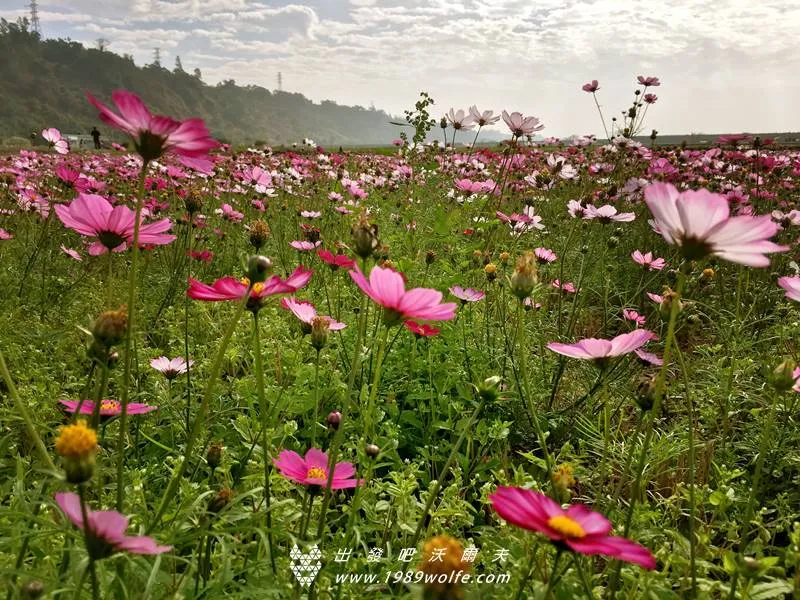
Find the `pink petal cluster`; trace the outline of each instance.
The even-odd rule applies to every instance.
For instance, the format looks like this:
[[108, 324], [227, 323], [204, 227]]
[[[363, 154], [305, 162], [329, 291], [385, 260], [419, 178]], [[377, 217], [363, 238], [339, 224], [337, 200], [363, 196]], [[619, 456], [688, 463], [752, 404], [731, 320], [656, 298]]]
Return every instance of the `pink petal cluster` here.
[[42, 136], [57, 153], [62, 154], [67, 154], [69, 151], [69, 145], [67, 141], [63, 139], [59, 130], [55, 128], [50, 128], [42, 130], [41, 134]]
[[181, 122], [165, 116], [152, 115], [140, 98], [136, 94], [123, 90], [118, 90], [112, 93], [112, 99], [120, 114], [115, 113], [108, 107], [94, 98], [91, 94], [87, 94], [88, 101], [100, 111], [99, 116], [103, 122], [128, 134], [132, 138], [137, 150], [145, 160], [152, 160], [167, 152], [172, 152], [186, 158], [202, 158], [208, 155], [209, 151], [219, 145], [211, 137], [202, 119], [192, 118]]
[[172, 359], [162, 356], [151, 360], [150, 364], [152, 368], [160, 372], [168, 379], [173, 379], [179, 375], [187, 373], [189, 367], [193, 365], [195, 361], [189, 360], [187, 365], [186, 360], [182, 357], [177, 357]]
[[67, 517], [75, 526], [89, 534], [90, 539], [96, 543], [89, 546], [98, 554], [92, 557], [97, 559], [109, 556], [116, 551], [122, 551], [136, 554], [153, 555], [160, 554], [170, 551], [172, 547], [158, 544], [153, 538], [146, 536], [126, 536], [129, 521], [127, 517], [115, 511], [93, 511], [87, 508], [87, 522], [85, 525], [78, 494], [68, 492], [55, 493], [56, 502]]
[[764, 267], [770, 264], [765, 254], [786, 251], [787, 247], [778, 245], [768, 240], [781, 229], [768, 215], [758, 216], [743, 215], [731, 217], [728, 201], [724, 196], [703, 190], [680, 192], [670, 183], [654, 183], [645, 189], [645, 200], [654, 217], [654, 223], [658, 231], [668, 243], [680, 246], [686, 258], [696, 260], [710, 254], [732, 262], [755, 267]]
[[617, 209], [610, 205], [605, 205], [600, 207], [596, 207], [592, 204], [588, 204], [585, 209], [583, 218], [590, 220], [596, 219], [602, 223], [619, 222], [632, 222], [635, 218], [635, 213], [630, 212], [624, 213], [618, 213]]
[[[91, 400], [85, 400], [81, 401], [63, 399], [58, 401], [66, 408], [67, 412], [74, 414], [80, 405], [80, 414], [92, 415], [94, 411], [95, 402]], [[110, 399], [101, 400], [100, 411], [100, 417], [115, 417], [122, 415], [122, 406], [119, 401]], [[127, 414], [132, 415], [145, 414], [158, 409], [158, 407], [140, 403], [133, 403], [129, 402], [127, 406]]]
[[661, 258], [654, 258], [653, 253], [649, 252], [642, 254], [640, 250], [636, 249], [631, 255], [633, 260], [638, 264], [646, 267], [650, 270], [662, 270], [666, 264], [665, 259]]
[[[330, 473], [328, 466], [328, 457], [326, 453], [316, 448], [310, 448], [303, 457], [294, 451], [284, 450], [280, 453], [278, 458], [272, 462], [283, 476], [300, 484], [312, 486], [326, 486]], [[331, 489], [340, 489], [353, 488], [363, 484], [363, 480], [355, 478], [355, 467], [350, 462], [340, 462], [334, 465]]]
[[542, 493], [532, 490], [510, 487], [500, 487], [489, 498], [495, 511], [504, 519], [516, 526], [543, 534], [556, 543], [562, 543], [575, 552], [587, 555], [601, 555], [638, 565], [646, 569], [656, 569], [656, 560], [648, 549], [641, 545], [625, 538], [610, 535], [613, 527], [610, 521], [602, 515], [580, 504], [570, 505], [565, 509]]
[[482, 300], [485, 296], [485, 292], [469, 288], [463, 288], [460, 286], [454, 286], [448, 289], [452, 295], [464, 302], [474, 302]]
[[786, 291], [785, 296], [790, 299], [795, 301], [800, 302], [800, 277], [796, 276], [790, 277], [786, 276], [778, 279], [778, 285]]
[[[203, 301], [218, 301], [235, 300], [243, 298], [250, 286], [249, 281], [228, 276], [217, 280], [211, 286], [190, 278], [187, 294], [190, 298]], [[250, 291], [250, 297], [254, 299], [261, 299], [280, 294], [292, 294], [306, 285], [310, 280], [313, 272], [301, 265], [284, 281], [278, 275], [274, 275], [262, 283], [255, 283]]]
[[590, 82], [586, 83], [582, 86], [582, 90], [589, 93], [595, 93], [599, 88], [599, 84], [598, 80], [593, 80]]
[[356, 265], [356, 261], [345, 255], [341, 254], [337, 254], [335, 255], [329, 251], [324, 249], [322, 250], [318, 250], [317, 254], [322, 261], [330, 265], [333, 270], [340, 268], [349, 269]]
[[531, 135], [536, 132], [542, 130], [544, 126], [537, 117], [531, 116], [525, 117], [519, 112], [515, 111], [510, 114], [504, 110], [502, 113], [502, 118], [514, 136], [515, 137], [520, 137], [524, 135]]
[[[68, 205], [56, 204], [55, 210], [59, 218], [65, 226], [84, 236], [98, 238], [89, 246], [89, 253], [94, 256], [103, 254], [110, 250], [123, 253], [133, 242], [135, 219], [135, 212], [126, 206], [114, 206], [100, 195], [80, 193], [77, 199]], [[164, 233], [172, 227], [172, 222], [168, 219], [163, 219], [153, 223], [140, 225], [139, 238], [139, 245], [166, 245], [175, 240], [175, 236]]]
[[456, 303], [442, 303], [442, 293], [434, 289], [426, 288], [416, 288], [406, 291], [403, 276], [389, 268], [375, 267], [371, 270], [368, 281], [358, 267], [350, 272], [350, 276], [359, 288], [376, 303], [385, 309], [384, 320], [387, 325], [393, 325], [410, 319], [426, 321], [441, 321], [450, 320], [455, 317]]
[[584, 339], [574, 344], [568, 344], [553, 342], [547, 344], [548, 349], [568, 357], [590, 360], [598, 360], [620, 356], [632, 352], [657, 337], [651, 330], [640, 329], [631, 332], [619, 335], [610, 340], [591, 338]]
[[313, 320], [318, 317], [324, 319], [328, 322], [328, 328], [332, 331], [338, 331], [345, 328], [346, 324], [337, 321], [329, 316], [319, 316], [316, 309], [311, 302], [298, 300], [293, 297], [284, 297], [281, 301], [281, 307], [288, 310], [304, 324], [311, 326]]

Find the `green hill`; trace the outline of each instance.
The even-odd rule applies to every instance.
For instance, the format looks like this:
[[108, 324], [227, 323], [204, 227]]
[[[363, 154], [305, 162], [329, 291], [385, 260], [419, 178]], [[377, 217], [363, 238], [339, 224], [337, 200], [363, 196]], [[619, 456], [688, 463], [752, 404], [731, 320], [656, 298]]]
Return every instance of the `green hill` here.
[[[137, 67], [131, 58], [104, 51], [86, 48], [75, 41], [44, 39], [28, 31], [26, 20], [11, 23], [3, 19], [0, 23], [0, 122], [0, 137], [26, 136], [45, 127], [56, 127], [66, 133], [86, 133], [95, 125], [100, 126], [96, 111], [85, 99], [86, 90], [107, 103], [114, 88], [128, 89], [140, 95], [153, 112], [179, 118], [195, 116], [205, 119], [211, 131], [218, 139], [235, 143], [266, 142], [272, 144], [288, 144], [308, 137], [322, 145], [387, 144], [398, 135], [398, 128], [389, 124], [390, 116], [382, 111], [339, 105], [329, 100], [316, 104], [298, 93], [273, 92], [258, 86], [240, 86], [229, 80], [216, 85], [206, 85], [198, 75], [178, 70], [171, 71], [156, 65]], [[113, 139], [112, 131], [103, 126], [104, 139]]]

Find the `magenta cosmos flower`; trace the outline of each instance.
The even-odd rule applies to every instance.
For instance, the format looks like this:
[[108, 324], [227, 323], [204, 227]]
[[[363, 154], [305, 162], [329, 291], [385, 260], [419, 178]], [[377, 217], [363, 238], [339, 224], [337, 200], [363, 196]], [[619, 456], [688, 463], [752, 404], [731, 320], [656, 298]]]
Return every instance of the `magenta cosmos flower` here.
[[[90, 415], [93, 414], [95, 405], [94, 401], [90, 400], [79, 401], [75, 400], [58, 400], [66, 408], [67, 412], [74, 414], [80, 405], [80, 414]], [[100, 417], [115, 417], [122, 415], [122, 406], [119, 401], [110, 399], [101, 400], [100, 409]], [[139, 403], [128, 403], [127, 408], [127, 414], [132, 415], [145, 414], [157, 410], [157, 407]]]
[[160, 372], [168, 379], [174, 379], [179, 375], [187, 373], [188, 369], [195, 363], [191, 360], [187, 362], [183, 357], [179, 357], [172, 359], [163, 356], [151, 360], [150, 364], [152, 368]]
[[[190, 278], [187, 294], [190, 298], [205, 301], [218, 301], [235, 300], [243, 298], [250, 286], [248, 278], [237, 279], [229, 276], [217, 280], [211, 286]], [[250, 298], [256, 300], [261, 300], [273, 295], [293, 293], [305, 286], [311, 278], [313, 272], [300, 265], [286, 280], [282, 280], [279, 276], [275, 275], [263, 282], [255, 283], [250, 291]]]
[[384, 321], [387, 325], [391, 326], [410, 319], [425, 321], [441, 321], [450, 320], [455, 317], [456, 303], [441, 303], [443, 295], [437, 290], [426, 288], [416, 288], [406, 291], [403, 276], [389, 268], [376, 267], [370, 271], [369, 282], [358, 267], [348, 273], [360, 289], [376, 303], [384, 308]]
[[349, 269], [356, 265], [356, 261], [343, 254], [334, 254], [327, 250], [321, 249], [323, 250], [318, 250], [317, 254], [321, 260], [331, 266], [332, 269], [335, 270], [340, 268]]
[[502, 113], [502, 118], [514, 136], [515, 137], [520, 137], [524, 135], [530, 135], [543, 129], [544, 125], [540, 123], [539, 119], [533, 116], [525, 117], [519, 112], [515, 111], [510, 114], [504, 110]]
[[173, 152], [181, 157], [200, 158], [207, 156], [209, 151], [219, 145], [211, 137], [202, 119], [192, 118], [181, 122], [165, 116], [152, 115], [140, 98], [135, 94], [120, 89], [112, 93], [112, 99], [119, 111], [119, 115], [87, 93], [88, 101], [100, 111], [99, 116], [103, 122], [124, 132], [132, 138], [137, 151], [145, 160], [153, 160], [168, 152]]
[[505, 520], [518, 527], [543, 534], [556, 543], [562, 543], [575, 552], [587, 555], [601, 555], [638, 565], [646, 569], [656, 569], [656, 561], [651, 552], [643, 546], [625, 538], [610, 535], [613, 526], [606, 517], [580, 504], [570, 505], [565, 509], [544, 494], [536, 491], [510, 487], [499, 487], [495, 493], [489, 496], [495, 511]]
[[568, 344], [553, 342], [547, 344], [548, 349], [562, 355], [574, 358], [589, 360], [602, 363], [611, 358], [620, 356], [634, 351], [657, 337], [651, 330], [640, 329], [631, 332], [619, 335], [610, 340], [591, 338], [584, 339], [574, 344]]
[[430, 337], [438, 335], [442, 330], [425, 323], [418, 323], [414, 321], [405, 321], [404, 325], [410, 332], [419, 337]]
[[448, 289], [452, 295], [466, 303], [467, 302], [476, 302], [481, 300], [485, 297], [485, 293], [482, 291], [469, 288], [464, 289], [460, 286], [454, 286]]
[[786, 276], [778, 279], [778, 285], [786, 291], [785, 296], [790, 299], [795, 301], [800, 302], [800, 277], [795, 276], [791, 277]]
[[[98, 238], [89, 247], [89, 253], [94, 256], [103, 254], [109, 251], [124, 252], [133, 242], [135, 219], [135, 212], [126, 206], [112, 206], [108, 200], [98, 195], [80, 193], [77, 199], [68, 205], [56, 204], [55, 210], [59, 218], [65, 226], [84, 236]], [[165, 245], [174, 241], [177, 237], [164, 233], [172, 227], [170, 219], [163, 219], [153, 223], [140, 225], [139, 236], [139, 245]]]
[[780, 230], [780, 226], [773, 222], [769, 215], [755, 216], [742, 215], [731, 217], [728, 201], [724, 196], [704, 190], [679, 192], [672, 184], [659, 182], [645, 188], [645, 200], [654, 217], [656, 229], [668, 243], [679, 245], [686, 259], [697, 260], [711, 254], [732, 262], [755, 267], [764, 267], [770, 265], [766, 253], [785, 252], [788, 248], [768, 240]]
[[[309, 448], [304, 458], [294, 451], [283, 450], [273, 463], [283, 476], [300, 484], [312, 486], [326, 486], [329, 477], [328, 460], [327, 454], [321, 450], [314, 448]], [[334, 466], [331, 489], [340, 489], [353, 488], [364, 483], [355, 477], [355, 468], [350, 462], [339, 462]]]
[[172, 546], [158, 545], [153, 538], [146, 536], [126, 536], [129, 521], [127, 517], [115, 511], [92, 511], [87, 508], [87, 525], [84, 524], [79, 495], [69, 492], [55, 493], [56, 502], [67, 517], [75, 526], [87, 533], [91, 542], [88, 547], [93, 559], [98, 560], [109, 556], [118, 551], [149, 555], [161, 554], [171, 550]]
[[600, 88], [598, 80], [593, 80], [590, 82], [586, 83], [582, 86], [582, 90], [589, 93], [594, 93]]

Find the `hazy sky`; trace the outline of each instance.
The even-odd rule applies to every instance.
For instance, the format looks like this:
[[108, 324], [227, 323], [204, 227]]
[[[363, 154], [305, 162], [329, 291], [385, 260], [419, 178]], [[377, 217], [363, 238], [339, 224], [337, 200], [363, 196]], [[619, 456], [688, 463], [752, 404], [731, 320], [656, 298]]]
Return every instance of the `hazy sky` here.
[[[284, 90], [300, 92], [317, 101], [324, 99], [382, 108], [395, 115], [413, 104], [420, 90], [428, 91], [436, 101], [436, 117], [451, 107], [520, 111], [540, 117], [545, 124], [544, 136], [602, 132], [592, 98], [579, 88], [590, 79], [600, 80], [599, 102], [613, 116], [629, 105], [637, 74], [660, 76], [657, 104], [649, 111], [647, 125], [665, 133], [800, 130], [800, 0], [499, 0], [103, 0], [39, 0], [41, 26], [45, 37], [68, 37], [92, 46], [100, 36], [109, 39], [112, 52], [132, 54], [138, 64], [152, 62], [153, 46], [161, 47], [162, 65], [172, 68], [177, 54], [188, 72], [199, 66], [207, 83], [227, 78], [275, 89], [277, 73], [282, 71]], [[0, 0], [0, 16], [11, 19], [27, 14], [28, 0]], [[146, 99], [148, 90], [136, 90]]]

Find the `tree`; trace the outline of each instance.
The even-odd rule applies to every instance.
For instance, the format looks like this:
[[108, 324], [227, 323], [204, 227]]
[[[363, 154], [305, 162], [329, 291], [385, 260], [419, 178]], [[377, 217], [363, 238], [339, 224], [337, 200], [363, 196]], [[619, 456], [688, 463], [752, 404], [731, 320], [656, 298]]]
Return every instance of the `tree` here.
[[202, 80], [202, 74], [200, 69], [199, 68], [195, 68], [193, 74], [196, 79], [201, 80]]

